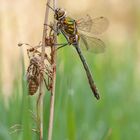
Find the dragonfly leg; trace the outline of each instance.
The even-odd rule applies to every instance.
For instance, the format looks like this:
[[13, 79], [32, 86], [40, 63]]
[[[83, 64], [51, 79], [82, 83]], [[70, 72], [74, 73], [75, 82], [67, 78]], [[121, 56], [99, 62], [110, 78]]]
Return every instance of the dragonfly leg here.
[[49, 78], [52, 80], [52, 71], [51, 73], [48, 69], [48, 71], [44, 71], [45, 73], [48, 77]]
[[51, 60], [45, 52], [45, 56], [44, 54], [45, 58], [45, 60], [46, 58], [51, 65]]
[[68, 45], [70, 43], [66, 43], [62, 44], [55, 44], [58, 45], [62, 45], [58, 47], [57, 50], [64, 47]]
[[47, 1], [47, 6], [52, 10], [55, 12], [55, 9], [50, 6], [48, 2]]
[[[49, 83], [47, 83], [45, 78], [43, 78], [45, 85], [48, 91], [51, 89], [51, 85], [49, 85]], [[49, 80], [47, 81], [49, 82]]]
[[58, 36], [60, 33], [56, 28], [55, 30], [53, 25], [45, 24], [43, 24], [49, 27], [56, 33], [57, 33]]

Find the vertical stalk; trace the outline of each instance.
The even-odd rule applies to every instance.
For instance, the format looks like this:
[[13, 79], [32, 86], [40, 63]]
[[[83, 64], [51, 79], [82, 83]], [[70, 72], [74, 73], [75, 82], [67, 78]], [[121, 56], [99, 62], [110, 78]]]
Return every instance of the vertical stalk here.
[[[48, 140], [52, 140], [53, 125], [54, 117], [54, 109], [55, 95], [55, 91], [56, 77], [56, 46], [52, 46], [51, 49], [51, 54], [52, 52], [51, 58], [51, 62], [53, 63], [51, 63], [53, 67], [53, 71], [52, 82], [51, 94], [50, 101], [50, 114], [49, 121], [48, 136]], [[56, 9], [56, 0], [53, 0], [53, 8]], [[57, 43], [56, 37], [57, 35], [55, 32], [55, 43]], [[54, 19], [54, 26], [56, 29], [56, 24]]]
[[[39, 122], [39, 129], [40, 135], [39, 133], [40, 140], [43, 140], [43, 101], [44, 97], [43, 84], [43, 74], [40, 78], [40, 81], [39, 94], [37, 101], [37, 118]], [[45, 38], [47, 30], [47, 26], [45, 26], [49, 23], [48, 22], [49, 9], [46, 3], [46, 9], [45, 14], [44, 25], [43, 32], [42, 41], [41, 56], [41, 64], [43, 69], [44, 67], [44, 63], [45, 47]], [[50, 4], [50, 0], [48, 0], [47, 3]]]

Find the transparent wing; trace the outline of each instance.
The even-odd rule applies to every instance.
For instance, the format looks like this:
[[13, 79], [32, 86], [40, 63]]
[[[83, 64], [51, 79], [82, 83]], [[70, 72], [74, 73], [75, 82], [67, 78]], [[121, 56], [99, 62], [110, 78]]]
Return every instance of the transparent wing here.
[[78, 20], [77, 21], [77, 26], [79, 30], [89, 32], [93, 34], [100, 34], [104, 32], [108, 27], [109, 23], [108, 19], [104, 17], [91, 18], [90, 15], [87, 15], [87, 16]]
[[90, 52], [97, 53], [103, 53], [104, 52], [106, 47], [105, 46], [104, 42], [102, 40], [95, 37], [85, 35], [81, 34], [80, 35], [79, 45], [81, 49], [86, 50]]

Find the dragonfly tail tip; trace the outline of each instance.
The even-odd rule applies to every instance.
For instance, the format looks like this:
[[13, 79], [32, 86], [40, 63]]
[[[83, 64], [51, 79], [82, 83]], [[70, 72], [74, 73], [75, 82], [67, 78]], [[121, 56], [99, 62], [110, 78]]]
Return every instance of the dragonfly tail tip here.
[[100, 98], [99, 94], [96, 94], [95, 96], [98, 101]]

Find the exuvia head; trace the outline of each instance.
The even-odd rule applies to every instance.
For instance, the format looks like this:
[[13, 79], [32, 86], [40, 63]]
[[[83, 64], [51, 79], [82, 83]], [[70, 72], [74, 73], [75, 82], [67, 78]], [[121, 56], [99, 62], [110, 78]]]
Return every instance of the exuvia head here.
[[55, 11], [55, 13], [54, 17], [56, 20], [60, 20], [66, 17], [66, 11], [65, 10], [61, 8], [57, 8]]

